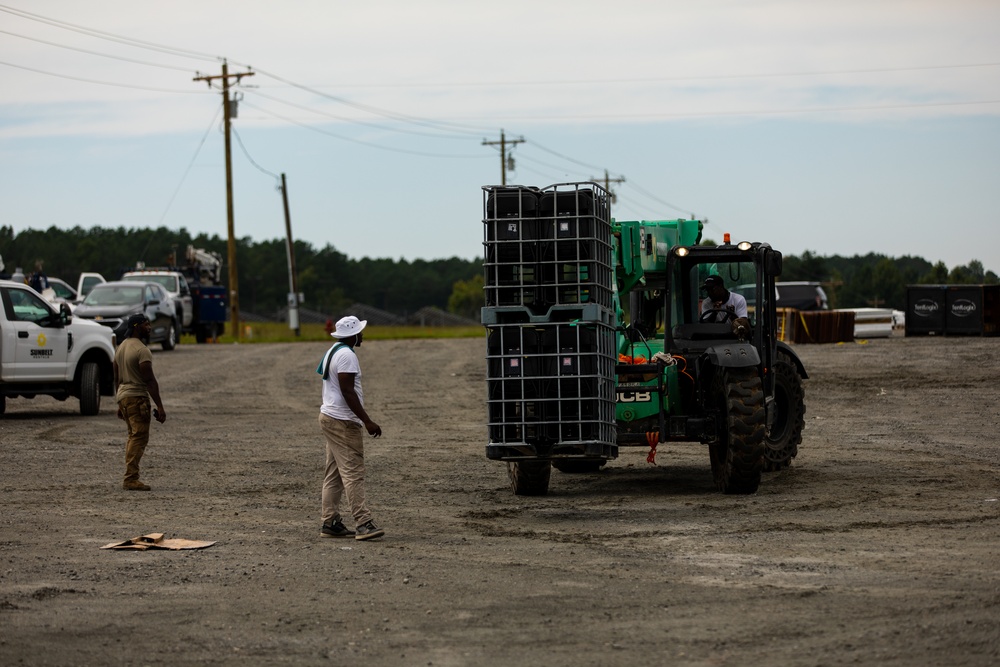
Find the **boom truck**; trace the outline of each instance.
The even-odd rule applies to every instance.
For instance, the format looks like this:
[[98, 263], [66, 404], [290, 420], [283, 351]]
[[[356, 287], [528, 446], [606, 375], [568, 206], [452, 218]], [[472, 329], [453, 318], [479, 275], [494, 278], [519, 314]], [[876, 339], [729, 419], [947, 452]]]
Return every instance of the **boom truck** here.
[[221, 279], [222, 259], [220, 253], [203, 250], [189, 245], [186, 250], [184, 264], [176, 265], [174, 255], [170, 256], [167, 267], [148, 267], [140, 262], [134, 270], [122, 273], [121, 279], [128, 281], [150, 281], [159, 283], [169, 292], [173, 301], [179, 326], [178, 341], [181, 332], [193, 334], [198, 344], [216, 340], [223, 332], [228, 316], [227, 295]]
[[[804, 426], [804, 367], [796, 353], [778, 337], [773, 285], [782, 268], [782, 254], [766, 243], [745, 241], [732, 244], [727, 233], [721, 245], [702, 245], [703, 220], [616, 221], [610, 217], [609, 193], [596, 183], [563, 183], [542, 188], [526, 186], [484, 186], [484, 305], [481, 318], [487, 333], [487, 458], [506, 462], [512, 491], [518, 495], [546, 495], [553, 467], [564, 473], [595, 472], [618, 455], [620, 447], [649, 447], [647, 460], [654, 463], [657, 445], [670, 441], [706, 444], [715, 485], [726, 494], [748, 494], [757, 491], [763, 472], [786, 468], [797, 453]], [[752, 303], [746, 318], [705, 306], [703, 286], [708, 276], [719, 276], [728, 289], [739, 285]]]

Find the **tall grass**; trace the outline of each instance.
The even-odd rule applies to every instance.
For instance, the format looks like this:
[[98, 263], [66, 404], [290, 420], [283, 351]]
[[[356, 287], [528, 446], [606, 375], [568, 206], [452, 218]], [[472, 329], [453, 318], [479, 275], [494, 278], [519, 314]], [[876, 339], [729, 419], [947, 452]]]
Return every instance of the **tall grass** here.
[[[227, 323], [225, 332], [216, 342], [220, 344], [239, 342], [245, 344], [288, 342], [330, 341], [331, 337], [326, 333], [324, 324], [301, 324], [299, 337], [283, 322], [246, 322], [241, 324], [242, 335], [238, 341], [233, 335], [231, 324]], [[384, 340], [430, 338], [461, 338], [480, 337], [486, 335], [483, 327], [474, 326], [464, 327], [392, 326], [382, 326], [368, 325], [363, 332], [366, 340]], [[181, 340], [181, 344], [197, 344], [194, 335], [185, 334]]]

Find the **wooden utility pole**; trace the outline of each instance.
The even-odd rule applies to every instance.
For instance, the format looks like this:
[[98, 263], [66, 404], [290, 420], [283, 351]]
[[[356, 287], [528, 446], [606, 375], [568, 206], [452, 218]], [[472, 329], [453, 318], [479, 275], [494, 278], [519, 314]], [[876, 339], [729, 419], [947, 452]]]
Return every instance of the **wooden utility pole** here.
[[[613, 184], [620, 184], [627, 182], [624, 176], [614, 179], [610, 179], [608, 170], [604, 169], [603, 185], [610, 195], [612, 204], [616, 201], [616, 195], [609, 185]], [[601, 182], [602, 179], [595, 177], [591, 177], [591, 180], [597, 182]]]
[[231, 142], [231, 123], [235, 102], [229, 98], [230, 78], [235, 78], [237, 85], [242, 77], [254, 75], [252, 71], [237, 73], [230, 76], [227, 62], [223, 60], [221, 76], [196, 76], [194, 81], [206, 81], [210, 88], [214, 79], [221, 79], [224, 117], [226, 184], [227, 214], [230, 314], [232, 325], [232, 334], [235, 340], [242, 340], [240, 321], [238, 278], [236, 255], [236, 239], [234, 229], [234, 215], [232, 177]]
[[520, 143], [524, 143], [526, 139], [522, 138], [507, 140], [503, 129], [501, 129], [500, 137], [500, 141], [493, 141], [483, 140], [482, 145], [495, 146], [500, 145], [501, 169], [501, 185], [506, 186], [507, 182], [506, 178], [508, 161], [507, 145], [515, 146]]
[[300, 328], [298, 314], [299, 298], [293, 240], [291, 228], [287, 189], [286, 176], [282, 172], [281, 177], [281, 189], [283, 201], [285, 218], [287, 243], [287, 255], [289, 270], [289, 279], [290, 291], [288, 299], [288, 315], [289, 327], [294, 330], [296, 336], [300, 336]]

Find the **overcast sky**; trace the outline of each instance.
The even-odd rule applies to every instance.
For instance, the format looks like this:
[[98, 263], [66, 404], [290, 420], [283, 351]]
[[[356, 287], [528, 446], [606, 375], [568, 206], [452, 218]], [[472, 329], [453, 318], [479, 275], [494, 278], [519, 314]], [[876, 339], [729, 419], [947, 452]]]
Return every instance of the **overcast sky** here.
[[460, 0], [346, 2], [341, 0], [139, 2], [134, 0], [0, 0], [0, 224], [19, 230], [58, 227], [165, 227], [227, 236], [221, 92], [195, 77], [220, 75], [226, 58], [230, 74], [247, 73], [233, 90], [240, 100], [232, 144], [236, 235], [261, 241], [285, 237], [278, 179], [286, 174], [294, 237], [320, 247], [331, 245], [352, 258], [479, 258], [482, 253], [482, 186], [501, 182], [499, 148], [482, 142], [515, 139], [509, 183], [539, 186], [609, 177], [618, 198], [611, 212], [618, 219], [708, 218], [708, 237], [766, 241], [786, 253], [915, 255], [953, 267], [976, 259], [1000, 273], [1000, 3], [995, 0], [671, 1], [510, 0], [494, 3]]

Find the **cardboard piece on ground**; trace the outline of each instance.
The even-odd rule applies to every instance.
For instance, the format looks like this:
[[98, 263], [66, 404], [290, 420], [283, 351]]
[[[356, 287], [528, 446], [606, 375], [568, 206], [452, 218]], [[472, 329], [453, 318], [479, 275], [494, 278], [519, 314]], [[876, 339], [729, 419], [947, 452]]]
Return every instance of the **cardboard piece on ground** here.
[[113, 542], [99, 548], [104, 549], [133, 549], [138, 550], [159, 549], [176, 550], [205, 548], [217, 543], [214, 541], [197, 541], [178, 538], [164, 539], [164, 533], [152, 533], [120, 542]]

